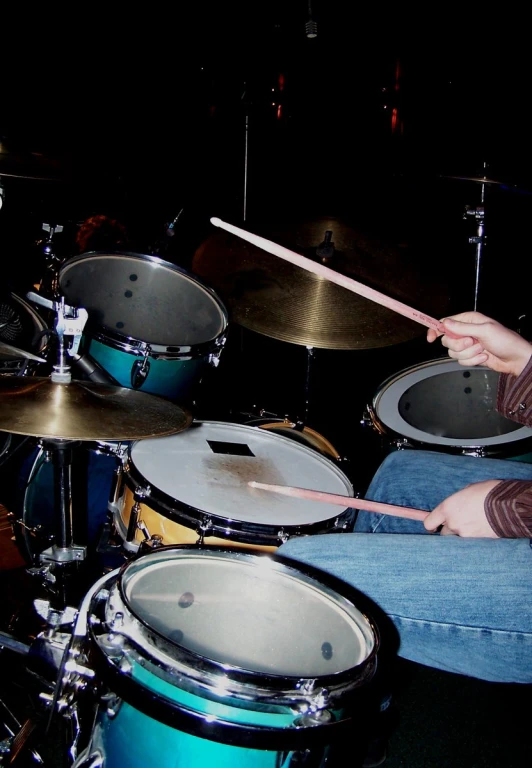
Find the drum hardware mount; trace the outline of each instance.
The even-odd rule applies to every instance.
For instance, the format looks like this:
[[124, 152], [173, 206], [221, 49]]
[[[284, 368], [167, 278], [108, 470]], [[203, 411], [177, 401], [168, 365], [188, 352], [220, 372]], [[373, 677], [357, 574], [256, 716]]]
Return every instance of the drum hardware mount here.
[[[54, 568], [61, 567], [69, 567], [86, 559], [88, 549], [73, 542], [71, 470], [73, 455], [73, 449], [80, 441], [60, 438], [47, 438], [42, 440], [42, 445], [49, 454], [54, 467], [54, 486], [56, 513], [54, 543], [38, 555], [45, 567], [40, 571], [47, 583], [56, 585], [60, 593], [59, 598], [63, 607], [66, 603], [64, 572], [58, 582]], [[58, 339], [57, 363], [53, 367], [51, 380], [58, 384], [68, 384], [71, 380], [70, 367], [67, 363], [67, 355], [77, 354], [84, 326], [88, 318], [87, 310], [66, 305], [63, 298], [59, 301], [52, 301], [31, 291], [27, 295], [28, 300], [54, 310], [57, 314], [55, 329]], [[66, 348], [64, 336], [72, 336], [71, 345]]]

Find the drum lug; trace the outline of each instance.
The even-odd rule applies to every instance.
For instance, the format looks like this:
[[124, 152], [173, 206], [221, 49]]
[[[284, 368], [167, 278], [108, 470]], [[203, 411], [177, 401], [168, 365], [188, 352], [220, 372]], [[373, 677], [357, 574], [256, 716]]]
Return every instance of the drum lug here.
[[149, 552], [164, 546], [162, 537], [158, 534], [154, 534], [153, 536], [147, 536], [146, 540], [141, 543], [139, 549], [139, 554], [145, 554]]
[[206, 516], [201, 519], [196, 530], [198, 534], [199, 538], [198, 544], [203, 545], [205, 536], [213, 529], [213, 523], [211, 518]]
[[315, 690], [316, 680], [308, 680], [301, 686], [300, 690], [311, 697], [311, 700], [304, 715], [307, 716], [319, 716], [319, 712], [326, 709], [329, 705], [330, 701], [330, 691], [326, 688], [319, 688]]
[[393, 444], [397, 450], [400, 450], [411, 449], [412, 447], [411, 443], [409, 442], [407, 438], [403, 438], [393, 441]]
[[289, 538], [289, 534], [288, 534], [282, 529], [280, 529], [277, 533], [277, 537], [280, 542], [282, 543], [286, 543], [287, 542]]
[[463, 455], [475, 457], [484, 458], [488, 455], [487, 451], [482, 447], [478, 447], [478, 448], [471, 450], [465, 450], [463, 451]]
[[127, 532], [126, 535], [126, 541], [130, 542], [134, 541], [137, 528], [138, 528], [139, 518], [141, 509], [139, 501], [135, 501], [131, 508]]
[[117, 716], [119, 711], [122, 704], [122, 699], [117, 696], [113, 693], [109, 693], [101, 695], [101, 701], [105, 706], [106, 713], [109, 719], [113, 719]]
[[370, 427], [374, 429], [378, 434], [383, 435], [386, 433], [382, 426], [377, 419], [376, 415], [372, 408], [368, 406], [364, 412], [360, 424], [364, 427]]
[[148, 376], [151, 364], [148, 358], [151, 352], [151, 347], [148, 345], [144, 353], [144, 356], [142, 360], [137, 360], [133, 363], [130, 376], [131, 378], [131, 384], [133, 389], [139, 389], [144, 383]]

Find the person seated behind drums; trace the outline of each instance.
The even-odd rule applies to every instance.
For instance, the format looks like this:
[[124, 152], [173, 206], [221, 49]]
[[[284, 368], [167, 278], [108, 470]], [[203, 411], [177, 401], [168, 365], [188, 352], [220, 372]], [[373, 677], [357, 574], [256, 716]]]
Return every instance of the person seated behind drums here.
[[100, 251], [115, 250], [128, 251], [132, 249], [132, 241], [125, 226], [117, 219], [101, 214], [97, 214], [89, 217], [82, 222], [76, 234], [76, 244], [80, 254], [92, 251]]
[[[278, 553], [329, 572], [357, 588], [382, 611], [383, 653], [395, 643], [393, 654], [420, 664], [492, 682], [532, 684], [532, 463], [408, 449], [389, 454], [377, 469], [365, 495], [370, 500], [427, 510], [431, 513], [421, 522], [358, 510], [353, 532], [292, 538], [280, 546]], [[477, 312], [464, 312], [442, 320], [447, 332], [440, 338], [450, 357], [464, 366], [485, 366], [500, 373], [496, 406], [499, 413], [523, 425], [532, 426], [532, 343], [495, 320]], [[426, 339], [432, 344], [441, 334], [429, 328]]]

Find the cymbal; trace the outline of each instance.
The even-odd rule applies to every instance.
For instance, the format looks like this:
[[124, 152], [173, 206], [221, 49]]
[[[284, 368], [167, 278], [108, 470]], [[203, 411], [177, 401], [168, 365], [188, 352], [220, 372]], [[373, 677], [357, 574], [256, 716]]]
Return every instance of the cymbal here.
[[59, 181], [63, 179], [64, 173], [64, 167], [59, 159], [47, 157], [39, 152], [35, 152], [19, 150], [12, 150], [7, 147], [5, 143], [0, 142], [0, 176], [23, 179], [28, 179], [42, 181]]
[[[226, 231], [217, 232], [199, 246], [193, 257], [192, 270], [213, 288], [227, 305], [232, 320], [244, 327], [275, 339], [312, 347], [349, 350], [379, 348], [411, 340], [427, 332], [419, 324], [349, 290], [275, 256]], [[325, 240], [325, 233], [331, 230], [335, 253], [326, 263], [329, 267], [432, 316], [443, 316], [448, 310], [445, 281], [441, 274], [435, 276], [428, 257], [409, 264], [409, 252], [400, 245], [391, 245], [371, 237], [334, 217], [322, 217], [312, 220], [303, 220], [284, 227], [262, 231], [255, 227], [250, 231], [314, 260], [328, 251], [328, 247], [318, 248]], [[419, 307], [420, 297], [431, 305]]]
[[505, 186], [513, 186], [501, 181], [493, 179], [489, 179], [485, 177], [471, 177], [449, 176], [442, 177], [445, 178], [457, 180], [470, 181], [483, 184], [489, 184]]
[[192, 423], [192, 414], [162, 397], [134, 390], [85, 381], [75, 380], [67, 384], [53, 382], [50, 377], [7, 376], [0, 378], [0, 429], [10, 433], [54, 439], [127, 441], [175, 434], [187, 428]]
[[0, 360], [13, 360], [13, 358], [17, 358], [31, 360], [39, 362], [47, 362], [44, 358], [39, 357], [34, 354], [0, 341]]

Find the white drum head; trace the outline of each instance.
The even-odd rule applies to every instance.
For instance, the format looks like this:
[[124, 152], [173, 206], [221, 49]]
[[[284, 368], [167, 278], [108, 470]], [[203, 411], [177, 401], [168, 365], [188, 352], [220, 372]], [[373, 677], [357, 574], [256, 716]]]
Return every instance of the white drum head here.
[[346, 598], [308, 575], [276, 563], [267, 557], [244, 556], [222, 551], [192, 550], [182, 552], [172, 549], [157, 551], [128, 565], [121, 578], [122, 597], [133, 614], [167, 640], [203, 658], [253, 672], [293, 677], [319, 677], [349, 670], [365, 661], [375, 646], [375, 636], [369, 620]]
[[253, 480], [265, 483], [300, 487], [354, 497], [353, 487], [342, 471], [329, 459], [289, 438], [255, 427], [222, 422], [202, 421], [194, 422], [189, 429], [169, 437], [141, 440], [133, 443], [130, 452], [131, 463], [151, 487], [196, 510], [243, 523], [286, 526], [309, 525], [336, 517], [343, 511], [341, 506], [315, 501], [287, 497], [248, 487], [248, 482]]
[[438, 446], [457, 447], [484, 447], [509, 446], [518, 441], [532, 437], [532, 428], [523, 427], [499, 414], [496, 409], [496, 402], [499, 374], [484, 366], [465, 367], [453, 360], [443, 358], [424, 363], [402, 371], [386, 381], [373, 399], [373, 407], [377, 418], [385, 428], [414, 442]]

